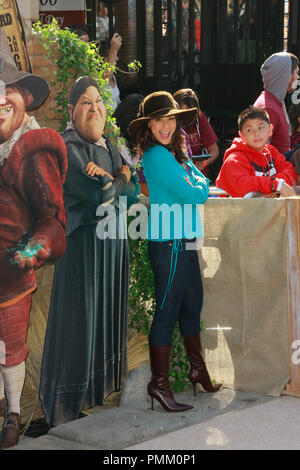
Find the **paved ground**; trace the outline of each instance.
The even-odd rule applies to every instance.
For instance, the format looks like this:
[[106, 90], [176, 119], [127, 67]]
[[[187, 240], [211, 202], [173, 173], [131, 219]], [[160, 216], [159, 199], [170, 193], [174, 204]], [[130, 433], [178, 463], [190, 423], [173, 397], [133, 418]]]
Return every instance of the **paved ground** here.
[[147, 384], [150, 377], [149, 364], [143, 364], [132, 371], [126, 381], [118, 407], [111, 408], [95, 407], [91, 415], [51, 428], [47, 434], [37, 438], [22, 437], [19, 445], [10, 450], [84, 450], [123, 451], [126, 455], [141, 450], [216, 450], [261, 449], [268, 450], [291, 449], [300, 450], [300, 398], [287, 396], [275, 397], [223, 388], [215, 394], [201, 393], [194, 397], [191, 387], [176, 396], [178, 402], [190, 404], [195, 408], [182, 413], [167, 413], [156, 400], [154, 410], [150, 406], [150, 400], [147, 394]]
[[300, 398], [284, 396], [279, 398], [240, 410], [236, 410], [219, 415], [208, 420], [155, 438], [126, 448], [128, 450], [149, 450], [153, 449], [160, 450], [254, 450], [300, 450]]
[[182, 413], [166, 413], [157, 402], [153, 412], [150, 408], [150, 403], [146, 409], [125, 406], [101, 411], [94, 414], [51, 429], [47, 435], [36, 438], [23, 437], [14, 450], [129, 450], [162, 450], [237, 449], [262, 449], [266, 450], [281, 449], [300, 449], [300, 398], [284, 396], [276, 398], [257, 394], [231, 390], [225, 388], [214, 394], [199, 393], [197, 397], [193, 397], [191, 388], [176, 396], [177, 400], [194, 405], [194, 410]]

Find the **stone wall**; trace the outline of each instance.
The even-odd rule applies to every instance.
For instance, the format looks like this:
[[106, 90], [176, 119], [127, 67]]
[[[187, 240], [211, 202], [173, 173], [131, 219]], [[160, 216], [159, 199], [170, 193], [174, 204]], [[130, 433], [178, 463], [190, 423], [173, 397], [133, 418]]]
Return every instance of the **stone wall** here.
[[30, 112], [37, 120], [41, 127], [50, 127], [58, 131], [60, 125], [59, 121], [56, 118], [54, 110], [56, 105], [55, 98], [57, 93], [55, 88], [51, 87], [51, 83], [53, 76], [53, 72], [56, 67], [53, 61], [49, 60], [45, 55], [45, 52], [37, 36], [33, 36], [28, 47], [29, 57], [32, 69], [32, 73], [42, 77], [49, 83], [51, 89], [49, 95], [42, 106], [37, 109]]

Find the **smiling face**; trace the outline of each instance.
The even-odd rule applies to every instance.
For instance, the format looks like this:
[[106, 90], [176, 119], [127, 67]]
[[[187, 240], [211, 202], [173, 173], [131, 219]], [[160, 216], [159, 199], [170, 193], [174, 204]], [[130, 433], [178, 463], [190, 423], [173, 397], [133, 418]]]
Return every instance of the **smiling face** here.
[[102, 135], [106, 120], [106, 109], [102, 100], [102, 98], [97, 89], [93, 86], [89, 86], [85, 92], [79, 98], [75, 106], [69, 105], [69, 111], [75, 128], [84, 138], [90, 142], [97, 142]]
[[258, 151], [258, 152], [262, 152], [266, 143], [267, 143], [272, 134], [272, 125], [269, 125], [267, 122], [260, 118], [256, 118], [252, 119], [248, 118], [244, 123], [242, 129], [238, 132], [243, 141], [250, 147]]
[[173, 135], [176, 130], [177, 126], [177, 121], [175, 115], [171, 116], [168, 116], [156, 118], [149, 121], [148, 125], [154, 137], [160, 144], [164, 145], [168, 145], [171, 143]]
[[26, 105], [23, 97], [17, 89], [13, 87], [8, 87], [3, 91], [1, 92], [0, 99], [0, 144], [6, 141], [10, 138], [14, 131], [18, 129], [22, 124], [24, 120], [26, 115], [25, 110]]

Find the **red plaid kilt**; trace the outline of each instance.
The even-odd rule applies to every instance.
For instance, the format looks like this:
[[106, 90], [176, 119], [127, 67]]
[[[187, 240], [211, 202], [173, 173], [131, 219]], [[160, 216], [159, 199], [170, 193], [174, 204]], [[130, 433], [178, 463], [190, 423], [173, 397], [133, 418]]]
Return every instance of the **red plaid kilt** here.
[[13, 305], [5, 307], [0, 307], [0, 341], [4, 342], [5, 350], [5, 361], [4, 363], [0, 356], [0, 364], [7, 366], [11, 366], [19, 364], [26, 359], [28, 352], [28, 347], [26, 343], [26, 339], [29, 320], [29, 315], [31, 303], [31, 293]]

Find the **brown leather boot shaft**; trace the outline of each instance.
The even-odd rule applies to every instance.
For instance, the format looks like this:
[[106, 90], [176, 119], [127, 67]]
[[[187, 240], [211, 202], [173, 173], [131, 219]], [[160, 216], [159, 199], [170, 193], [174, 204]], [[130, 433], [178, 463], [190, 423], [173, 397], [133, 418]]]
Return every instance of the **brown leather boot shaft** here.
[[213, 385], [210, 378], [204, 359], [202, 354], [202, 350], [200, 338], [199, 334], [192, 336], [183, 338], [186, 351], [188, 355], [191, 367], [189, 373], [189, 378], [192, 383], [194, 387], [194, 393], [195, 391], [195, 384], [198, 383], [202, 385], [203, 389], [207, 392], [216, 392], [220, 388], [222, 384], [217, 384]]
[[176, 412], [185, 411], [194, 407], [178, 403], [177, 403], [170, 388], [169, 381], [169, 367], [171, 346], [154, 346], [150, 345], [150, 360], [152, 376], [150, 383], [148, 385], [148, 394], [153, 398], [157, 399], [166, 411], [172, 411]]

